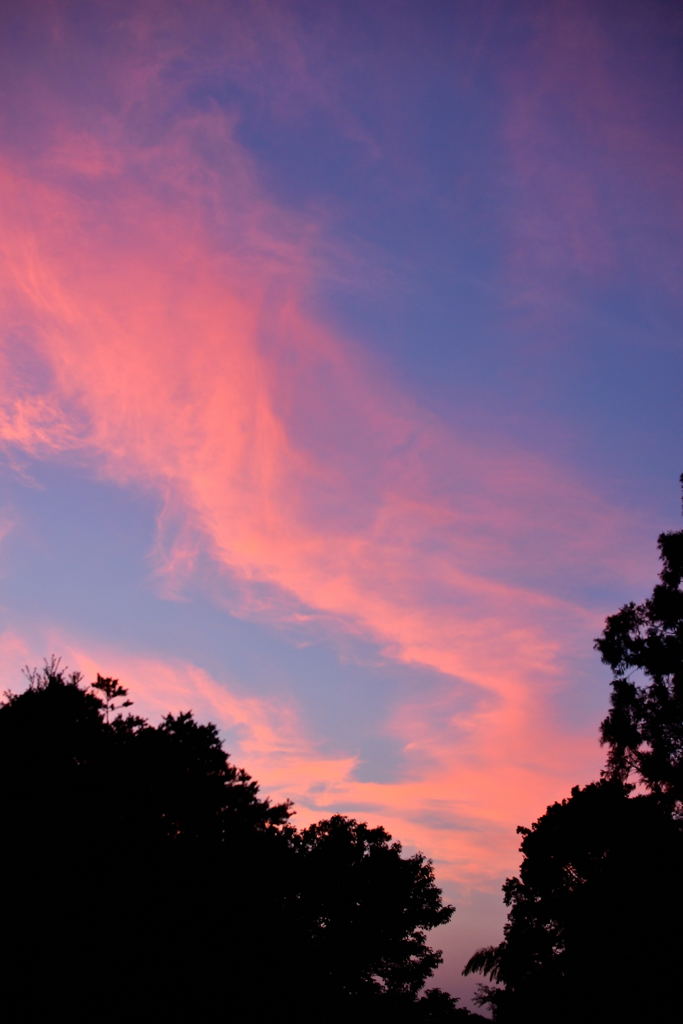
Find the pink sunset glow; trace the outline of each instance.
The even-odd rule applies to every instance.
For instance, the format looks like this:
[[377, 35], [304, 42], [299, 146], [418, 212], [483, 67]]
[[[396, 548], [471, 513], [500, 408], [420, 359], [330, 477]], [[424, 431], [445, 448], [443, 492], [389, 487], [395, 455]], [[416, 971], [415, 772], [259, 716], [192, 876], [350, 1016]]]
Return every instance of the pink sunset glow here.
[[[464, 18], [450, 52], [471, 58], [465, 86], [441, 54], [451, 93], [433, 115], [448, 134], [481, 113], [491, 137], [463, 136], [469, 166], [455, 173], [409, 132], [400, 154], [401, 123], [386, 88], [406, 62], [403, 100], [425, 113], [437, 102], [417, 89], [420, 67], [407, 46], [415, 13], [396, 3], [372, 15], [387, 29], [372, 62], [341, 5], [332, 4], [315, 32], [301, 28], [297, 5], [244, 4], [241, 18], [214, 4], [133, 5], [119, 18], [97, 3], [92, 23], [58, 0], [45, 8], [29, 4], [21, 18], [33, 62], [14, 57], [12, 86], [23, 107], [2, 115], [12, 129], [0, 161], [3, 259], [0, 424], [7, 491], [0, 507], [0, 555], [6, 591], [0, 655], [8, 687], [22, 665], [55, 651], [74, 669], [120, 677], [144, 715], [189, 708], [222, 727], [230, 753], [273, 797], [294, 799], [300, 825], [338, 810], [378, 823], [436, 861], [439, 879], [464, 898], [459, 937], [440, 940], [466, 956], [478, 944], [466, 932], [472, 893], [493, 893], [516, 866], [516, 828], [601, 769], [596, 729], [607, 702], [607, 681], [590, 649], [606, 615], [644, 585], [679, 467], [670, 424], [681, 412], [669, 400], [671, 365], [645, 394], [638, 353], [653, 331], [672, 360], [670, 313], [651, 312], [660, 292], [671, 302], [670, 258], [681, 253], [663, 227], [681, 220], [672, 171], [681, 153], [665, 112], [652, 124], [657, 87], [624, 75], [624, 58], [590, 5], [554, 3], [545, 17], [523, 3], [526, 62], [515, 56], [500, 29], [511, 12]], [[148, 639], [121, 595], [114, 635], [84, 607], [97, 602], [83, 564], [54, 577], [52, 596], [14, 605], [12, 587], [44, 549], [60, 475], [79, 486], [77, 520], [66, 516], [56, 543], [70, 551], [82, 529], [99, 536], [94, 497], [111, 487], [146, 543], [127, 584], [169, 646]], [[231, 663], [218, 632], [208, 648], [179, 649], [169, 615], [182, 615], [189, 637], [207, 605], [246, 650], [255, 634], [275, 645], [282, 672], [248, 677]], [[646, 420], [656, 455], [641, 447], [636, 461], [668, 471], [657, 483], [626, 454], [631, 431], [640, 446], [646, 433], [597, 400], [625, 331], [613, 295], [629, 289], [635, 272], [642, 287], [619, 378], [625, 404]], [[337, 668], [334, 684], [321, 678], [315, 699], [296, 677], [306, 653], [320, 650]], [[133, 543], [113, 522], [101, 526], [102, 565], [115, 569]], [[477, 170], [494, 150], [506, 174], [486, 180], [490, 203], [474, 225]], [[426, 297], [443, 265], [447, 250], [458, 285], [440, 284], [438, 331]], [[375, 774], [362, 768], [376, 738], [392, 746], [394, 760]], [[365, 105], [353, 91], [354, 55], [377, 90]], [[582, 141], [568, 162], [562, 147], [564, 114]], [[347, 42], [350, 66], [323, 59], [339, 38]], [[388, 204], [382, 223], [371, 226], [375, 186]], [[340, 732], [331, 701], [342, 705], [347, 684], [349, 720]], [[654, 187], [657, 193], [632, 219], [623, 209]], [[427, 11], [418, 29], [428, 41], [440, 32]], [[417, 230], [429, 218], [445, 224], [443, 237]], [[656, 53], [664, 28], [649, 19], [650, 46]], [[416, 328], [402, 341], [394, 307]], [[300, 178], [299, 151], [308, 147], [309, 177]], [[452, 988], [462, 963], [444, 966]]]

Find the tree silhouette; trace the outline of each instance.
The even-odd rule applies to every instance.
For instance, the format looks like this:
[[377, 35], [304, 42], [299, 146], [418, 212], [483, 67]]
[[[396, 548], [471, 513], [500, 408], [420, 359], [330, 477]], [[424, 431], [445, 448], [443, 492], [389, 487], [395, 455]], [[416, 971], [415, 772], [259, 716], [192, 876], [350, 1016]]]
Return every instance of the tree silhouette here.
[[609, 779], [634, 780], [680, 811], [683, 803], [683, 592], [681, 585], [683, 574], [683, 531], [661, 534], [658, 541], [662, 566], [659, 583], [648, 600], [640, 604], [630, 603], [608, 619], [603, 635], [594, 642], [604, 661], [613, 670], [611, 709], [601, 726], [602, 739], [609, 749], [606, 774]]
[[519, 877], [507, 879], [502, 892], [509, 910], [502, 943], [474, 953], [464, 973], [481, 972], [498, 985], [481, 987], [479, 1000], [493, 1010], [496, 1022], [558, 1022], [669, 1022], [683, 1018], [683, 1000], [679, 978], [680, 957], [683, 950], [683, 834], [681, 813], [683, 745], [683, 531], [659, 536], [662, 573], [649, 601], [627, 605], [609, 619], [596, 647], [614, 672], [611, 710], [602, 725], [602, 741], [609, 747], [602, 781], [573, 789], [570, 798], [551, 806], [531, 828], [520, 828], [522, 861]]
[[620, 784], [603, 782], [572, 790], [571, 797], [554, 805], [529, 829], [521, 827], [523, 859], [519, 877], [506, 880], [503, 897], [509, 910], [503, 943], [475, 953], [466, 968], [467, 973], [482, 972], [503, 987], [484, 989], [481, 999], [495, 1010], [495, 1020], [506, 1021], [616, 1021], [674, 1021], [681, 1006], [678, 978], [683, 903], [679, 876], [682, 851], [678, 826], [648, 797], [629, 798]]
[[71, 1022], [169, 1021], [292, 1022], [452, 1019], [453, 1003], [433, 996], [418, 998], [418, 990], [441, 958], [426, 942], [426, 933], [452, 916], [435, 884], [430, 862], [419, 854], [408, 858], [384, 830], [338, 816], [298, 832], [291, 824], [291, 805], [261, 798], [256, 781], [230, 763], [215, 726], [197, 723], [190, 712], [166, 716], [157, 727], [127, 712], [126, 692], [116, 680], [102, 677], [87, 691], [78, 673], [67, 673], [54, 658], [40, 671], [28, 672], [29, 687], [20, 695], [8, 693], [0, 709], [0, 812], [5, 840], [0, 848], [3, 894], [0, 930], [0, 1019], [25, 1024], [63, 1017]]
[[417, 1012], [413, 1019], [422, 1024], [473, 1024], [483, 1024], [487, 1019], [480, 1015], [458, 1005], [459, 1000], [438, 988], [432, 988], [427, 990], [417, 1003]]
[[401, 846], [382, 828], [370, 828], [365, 824], [337, 815], [306, 829], [296, 837], [296, 846], [301, 862], [302, 880], [301, 893], [304, 916], [312, 930], [310, 937], [313, 983], [334, 994], [337, 1004], [370, 1005], [384, 994], [394, 997], [409, 996], [411, 1000], [441, 961], [441, 953], [428, 948], [425, 931], [450, 920], [454, 908], [442, 904], [441, 893], [435, 884], [431, 863], [421, 854], [403, 858]]
[[122, 700], [120, 704], [116, 704], [117, 699], [122, 698], [127, 698], [128, 691], [120, 685], [118, 680], [108, 677], [103, 677], [98, 674], [96, 681], [91, 685], [93, 690], [99, 691], [103, 703], [105, 718], [105, 722], [109, 724], [111, 713], [132, 706], [132, 701], [128, 699]]

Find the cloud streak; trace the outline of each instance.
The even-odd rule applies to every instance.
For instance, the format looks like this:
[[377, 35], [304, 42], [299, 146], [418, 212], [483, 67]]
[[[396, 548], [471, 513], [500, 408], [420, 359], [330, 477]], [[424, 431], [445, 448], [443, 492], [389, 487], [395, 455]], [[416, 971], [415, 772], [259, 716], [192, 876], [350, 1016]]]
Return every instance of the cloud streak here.
[[[614, 511], [548, 459], [512, 448], [501, 436], [491, 445], [455, 433], [393, 385], [387, 373], [331, 321], [313, 313], [316, 297], [337, 265], [322, 220], [274, 201], [231, 116], [216, 104], [169, 106], [167, 71], [179, 54], [159, 43], [147, 68], [118, 49], [103, 58], [107, 110], [116, 98], [118, 117], [75, 116], [68, 97], [39, 95], [43, 127], [30, 142], [15, 139], [0, 167], [3, 227], [1, 436], [8, 450], [79, 466], [85, 473], [153, 494], [159, 505], [157, 560], [166, 595], [178, 594], [202, 555], [224, 572], [233, 614], [369, 638], [387, 661], [433, 669], [446, 683], [388, 710], [386, 732], [402, 744], [406, 772], [392, 783], [359, 782], [356, 755], [323, 758], [286, 708], [272, 708], [256, 697], [237, 699], [194, 665], [124, 664], [128, 682], [142, 677], [145, 700], [159, 706], [190, 698], [224, 722], [242, 725], [245, 764], [276, 795], [294, 796], [311, 816], [340, 807], [371, 807], [402, 838], [433, 853], [460, 876], [493, 876], [509, 863], [510, 847], [488, 839], [537, 813], [597, 760], [593, 742], [558, 724], [551, 702], [568, 680], [563, 665], [598, 627], [600, 617], [580, 599], [578, 580], [603, 581], [618, 561]], [[90, 670], [114, 671], [87, 658], [81, 644], [73, 656]], [[141, 39], [150, 24], [133, 22]]]
[[[316, 269], [302, 255], [283, 272], [279, 252], [295, 245], [289, 238], [254, 244], [250, 219], [245, 229], [226, 232], [221, 248], [209, 237], [192, 194], [163, 203], [120, 180], [96, 202], [55, 184], [47, 185], [4, 167], [4, 194], [10, 196], [4, 241], [9, 257], [7, 317], [10, 325], [30, 324], [30, 342], [43, 379], [18, 389], [13, 344], [4, 349], [10, 384], [3, 397], [3, 436], [14, 448], [51, 458], [58, 454], [82, 460], [94, 474], [156, 492], [183, 527], [164, 567], [168, 578], [197, 546], [248, 587], [263, 582], [279, 591], [273, 617], [320, 617], [372, 637], [392, 659], [429, 666], [482, 690], [483, 709], [468, 722], [473, 749], [487, 750], [487, 734], [495, 737], [502, 759], [519, 757], [528, 740], [521, 729], [530, 702], [542, 706], [549, 689], [560, 682], [558, 654], [570, 628], [579, 631], [590, 621], [583, 607], [536, 584], [510, 582], [531, 552], [567, 565], [593, 560], [605, 539], [609, 515], [592, 497], [532, 457], [486, 450], [454, 437], [373, 374], [356, 350], [307, 314], [307, 292]], [[258, 224], [264, 200], [247, 185], [235, 198], [238, 221], [252, 208]], [[240, 157], [229, 134], [222, 138], [232, 164]], [[182, 146], [173, 139], [174, 159], [182, 164]]]

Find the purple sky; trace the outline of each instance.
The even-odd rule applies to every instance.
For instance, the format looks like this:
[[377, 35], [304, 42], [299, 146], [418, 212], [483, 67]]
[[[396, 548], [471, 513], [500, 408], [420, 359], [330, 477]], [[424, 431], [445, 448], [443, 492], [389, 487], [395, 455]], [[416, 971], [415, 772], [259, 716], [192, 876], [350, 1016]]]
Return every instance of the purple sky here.
[[476, 946], [498, 940], [504, 915], [499, 885], [518, 866], [516, 829], [600, 770], [597, 727], [607, 705], [609, 680], [591, 646], [606, 615], [650, 590], [656, 570], [656, 534], [679, 525], [683, 360], [681, 337], [683, 11], [659, 0], [474, 0], [275, 2], [264, 0], [17, 0], [4, 6], [0, 36], [2, 248], [0, 371], [0, 661], [4, 687], [20, 686], [20, 666], [56, 652], [73, 668], [120, 677], [143, 714], [188, 707], [219, 724], [234, 759], [259, 779], [266, 793], [294, 798], [300, 825], [338, 811], [384, 825], [408, 847], [428, 853], [458, 914], [436, 938], [447, 954], [437, 983], [467, 997], [474, 985], [458, 973]]

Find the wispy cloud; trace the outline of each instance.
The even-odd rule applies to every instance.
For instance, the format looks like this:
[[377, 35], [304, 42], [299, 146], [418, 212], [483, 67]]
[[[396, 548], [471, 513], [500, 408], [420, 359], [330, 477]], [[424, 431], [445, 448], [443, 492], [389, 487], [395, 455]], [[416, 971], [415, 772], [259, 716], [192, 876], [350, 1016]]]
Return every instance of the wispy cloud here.
[[[181, 126], [153, 158], [165, 166], [171, 197], [155, 196], [124, 173], [92, 195], [61, 181], [48, 183], [6, 166], [3, 181], [12, 201], [3, 242], [9, 253], [6, 323], [25, 323], [43, 374], [19, 387], [10, 371], [3, 397], [4, 439], [32, 454], [78, 458], [96, 474], [157, 493], [163, 502], [162, 529], [171, 507], [179, 529], [162, 570], [170, 587], [174, 572], [191, 570], [197, 548], [239, 579], [247, 600], [233, 612], [250, 615], [250, 586], [265, 582], [280, 596], [265, 607], [275, 621], [324, 616], [327, 627], [363, 632], [399, 662], [422, 664], [464, 681], [479, 693], [476, 712], [449, 709], [475, 762], [466, 770], [451, 749], [442, 751], [438, 797], [458, 779], [475, 806], [485, 774], [493, 791], [502, 763], [521, 764], [549, 726], [542, 709], [562, 678], [560, 659], [574, 635], [590, 627], [590, 616], [575, 599], [552, 594], [542, 571], [523, 585], [525, 559], [553, 559], [553, 570], [593, 572], [613, 515], [595, 497], [541, 460], [521, 452], [488, 449], [453, 435], [383, 381], [357, 350], [307, 311], [316, 268], [284, 214], [273, 222], [283, 233], [264, 237], [264, 200], [228, 127], [203, 118]], [[538, 804], [532, 776], [545, 774], [541, 755], [531, 768], [508, 769], [506, 779], [523, 797], [513, 809], [505, 797], [480, 801], [493, 821]], [[206, 137], [224, 147], [227, 165], [240, 170], [216, 192], [209, 183], [196, 192], [198, 140]], [[397, 787], [395, 797], [423, 807], [435, 778]], [[387, 802], [390, 789], [362, 786], [362, 801]], [[224, 227], [219, 237], [204, 210], [219, 202]], [[348, 802], [356, 790], [347, 783], [336, 796]], [[11, 371], [16, 348], [10, 344], [4, 352]], [[119, 154], [129, 168], [138, 152]]]
[[[231, 115], [215, 103], [198, 110], [166, 90], [168, 66], [181, 59], [173, 45], [157, 40], [149, 67], [116, 36], [97, 86], [107, 97], [77, 118], [69, 96], [38, 96], [42, 118], [32, 139], [14, 141], [0, 169], [3, 218], [2, 361], [0, 426], [5, 444], [35, 457], [69, 460], [93, 475], [152, 493], [160, 505], [157, 561], [165, 595], [181, 594], [184, 580], [209, 559], [240, 586], [232, 589], [232, 614], [311, 624], [368, 638], [397, 664], [427, 666], [449, 682], [450, 691], [388, 708], [386, 730], [403, 745], [406, 772], [389, 784], [357, 780], [355, 752], [322, 759], [285, 710], [230, 696], [196, 667], [147, 664], [145, 699], [160, 704], [193, 695], [226, 720], [243, 723], [246, 766], [272, 790], [296, 797], [311, 814], [341, 806], [376, 807], [402, 837], [466, 872], [496, 872], [507, 855], [485, 837], [529, 818], [577, 777], [577, 764], [594, 764], [592, 742], [557, 724], [552, 698], [567, 682], [565, 663], [595, 630], [595, 613], [579, 597], [578, 579], [600, 582], [622, 556], [615, 512], [560, 466], [498, 438], [488, 444], [457, 433], [401, 393], [353, 340], [312, 310], [321, 279], [334, 270], [334, 250], [314, 212], [297, 213], [272, 199]], [[128, 36], [153, 31], [148, 22], [126, 21]], [[67, 62], [68, 47], [62, 34], [58, 59]], [[82, 645], [75, 651], [79, 664], [88, 664]], [[115, 106], [118, 116], [94, 116]]]

